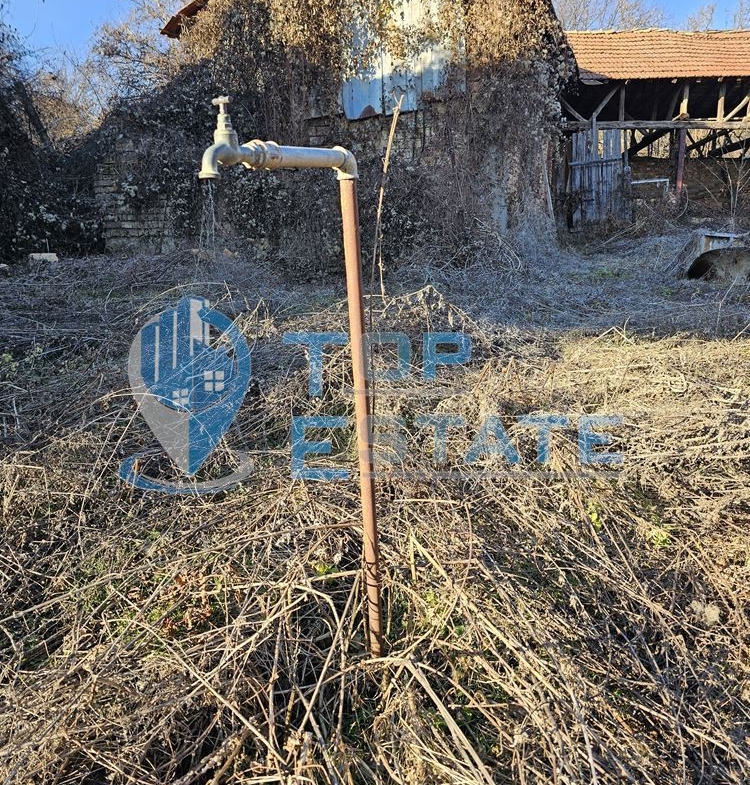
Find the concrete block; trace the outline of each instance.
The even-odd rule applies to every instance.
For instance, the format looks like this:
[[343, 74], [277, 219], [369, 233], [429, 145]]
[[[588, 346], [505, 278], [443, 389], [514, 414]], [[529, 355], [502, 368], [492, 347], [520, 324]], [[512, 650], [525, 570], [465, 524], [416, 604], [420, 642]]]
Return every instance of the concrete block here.
[[668, 269], [681, 277], [694, 278], [704, 278], [716, 280], [734, 280], [742, 283], [750, 280], [750, 234], [698, 230], [692, 234], [688, 241], [671, 262]]
[[58, 262], [60, 257], [55, 253], [30, 253], [29, 256], [29, 262]]

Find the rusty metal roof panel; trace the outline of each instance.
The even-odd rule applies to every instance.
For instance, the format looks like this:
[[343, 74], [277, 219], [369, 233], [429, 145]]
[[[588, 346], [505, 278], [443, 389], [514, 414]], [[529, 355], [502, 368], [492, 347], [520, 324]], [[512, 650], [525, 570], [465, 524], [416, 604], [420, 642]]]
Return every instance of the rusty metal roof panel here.
[[181, 34], [183, 25], [186, 19], [193, 17], [198, 14], [200, 10], [208, 4], [209, 0], [192, 0], [177, 12], [165, 25], [160, 32], [167, 37], [178, 39]]

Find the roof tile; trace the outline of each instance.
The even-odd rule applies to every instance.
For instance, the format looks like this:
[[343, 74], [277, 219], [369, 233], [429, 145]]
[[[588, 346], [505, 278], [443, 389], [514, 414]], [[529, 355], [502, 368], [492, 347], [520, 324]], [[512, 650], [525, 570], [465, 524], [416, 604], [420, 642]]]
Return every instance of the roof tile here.
[[750, 30], [690, 32], [656, 29], [622, 31], [570, 31], [566, 33], [580, 70], [582, 79], [631, 79], [737, 77], [750, 76]]

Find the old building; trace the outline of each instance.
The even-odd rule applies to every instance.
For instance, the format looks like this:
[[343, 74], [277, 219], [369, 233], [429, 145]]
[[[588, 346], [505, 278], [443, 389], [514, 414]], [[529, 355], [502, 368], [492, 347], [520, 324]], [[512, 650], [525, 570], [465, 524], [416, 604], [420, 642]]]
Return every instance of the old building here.
[[562, 96], [567, 153], [558, 180], [559, 191], [567, 197], [568, 220], [573, 228], [608, 217], [629, 218], [632, 199], [659, 190], [677, 199], [709, 199], [724, 207], [735, 184], [727, 182], [727, 173], [741, 164], [750, 144], [750, 30], [687, 32], [653, 29], [625, 31], [567, 32], [579, 69], [579, 78]]
[[[472, 4], [454, 3], [463, 30], [460, 42], [450, 30], [411, 51], [397, 55], [381, 44], [367, 69], [342, 79], [338, 88], [338, 107], [317, 97], [314, 88], [298, 90], [301, 97], [288, 115], [302, 115], [302, 132], [275, 122], [276, 141], [325, 146], [344, 143], [363, 160], [363, 180], [377, 181], [395, 106], [400, 102], [402, 114], [394, 135], [394, 158], [409, 164], [410, 177], [424, 187], [433, 188], [445, 214], [439, 221], [439, 206], [426, 205], [418, 193], [395, 204], [409, 225], [420, 224], [435, 237], [451, 233], [453, 242], [471, 246], [471, 234], [480, 225], [487, 235], [551, 236], [556, 228], [551, 185], [560, 114], [559, 86], [572, 71], [572, 60], [550, 0], [488, 2], [478, 0]], [[129, 198], [120, 184], [128, 157], [138, 157], [149, 143], [145, 133], [137, 140], [126, 134], [128, 148], [103, 167], [99, 192], [116, 208], [108, 215], [107, 236], [110, 249], [142, 245], [158, 252], [185, 240], [172, 226], [169, 193], [156, 196], [145, 204]], [[192, 0], [165, 24], [161, 33], [174, 39], [191, 34], [227, 5], [226, 0]], [[431, 29], [433, 21], [421, 0], [401, 0], [394, 9], [394, 25], [408, 32]], [[252, 122], [236, 123], [243, 141], [269, 126], [254, 114]], [[310, 70], [301, 53], [295, 53], [285, 73], [301, 69], [293, 90]], [[200, 112], [213, 95], [193, 92]], [[211, 127], [207, 121], [201, 140], [209, 142]], [[220, 75], [215, 88], [225, 90]], [[284, 109], [275, 111], [275, 118], [284, 117]]]

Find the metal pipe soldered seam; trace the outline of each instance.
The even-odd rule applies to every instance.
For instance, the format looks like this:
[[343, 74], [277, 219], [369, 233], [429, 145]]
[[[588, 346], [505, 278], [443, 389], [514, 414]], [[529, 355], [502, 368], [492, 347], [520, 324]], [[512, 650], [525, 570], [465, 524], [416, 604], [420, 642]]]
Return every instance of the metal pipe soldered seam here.
[[380, 589], [380, 559], [375, 500], [374, 472], [370, 398], [364, 343], [365, 330], [358, 205], [356, 183], [358, 178], [357, 163], [354, 155], [343, 147], [325, 148], [312, 148], [281, 146], [275, 143], [256, 140], [240, 145], [227, 110], [230, 99], [224, 95], [212, 101], [219, 109], [213, 145], [204, 151], [199, 179], [220, 179], [219, 165], [232, 165], [240, 163], [251, 169], [312, 168], [330, 168], [336, 170], [340, 189], [344, 252], [352, 361], [359, 472], [363, 523], [363, 550], [370, 649], [372, 656], [377, 657], [383, 655], [383, 631]]

